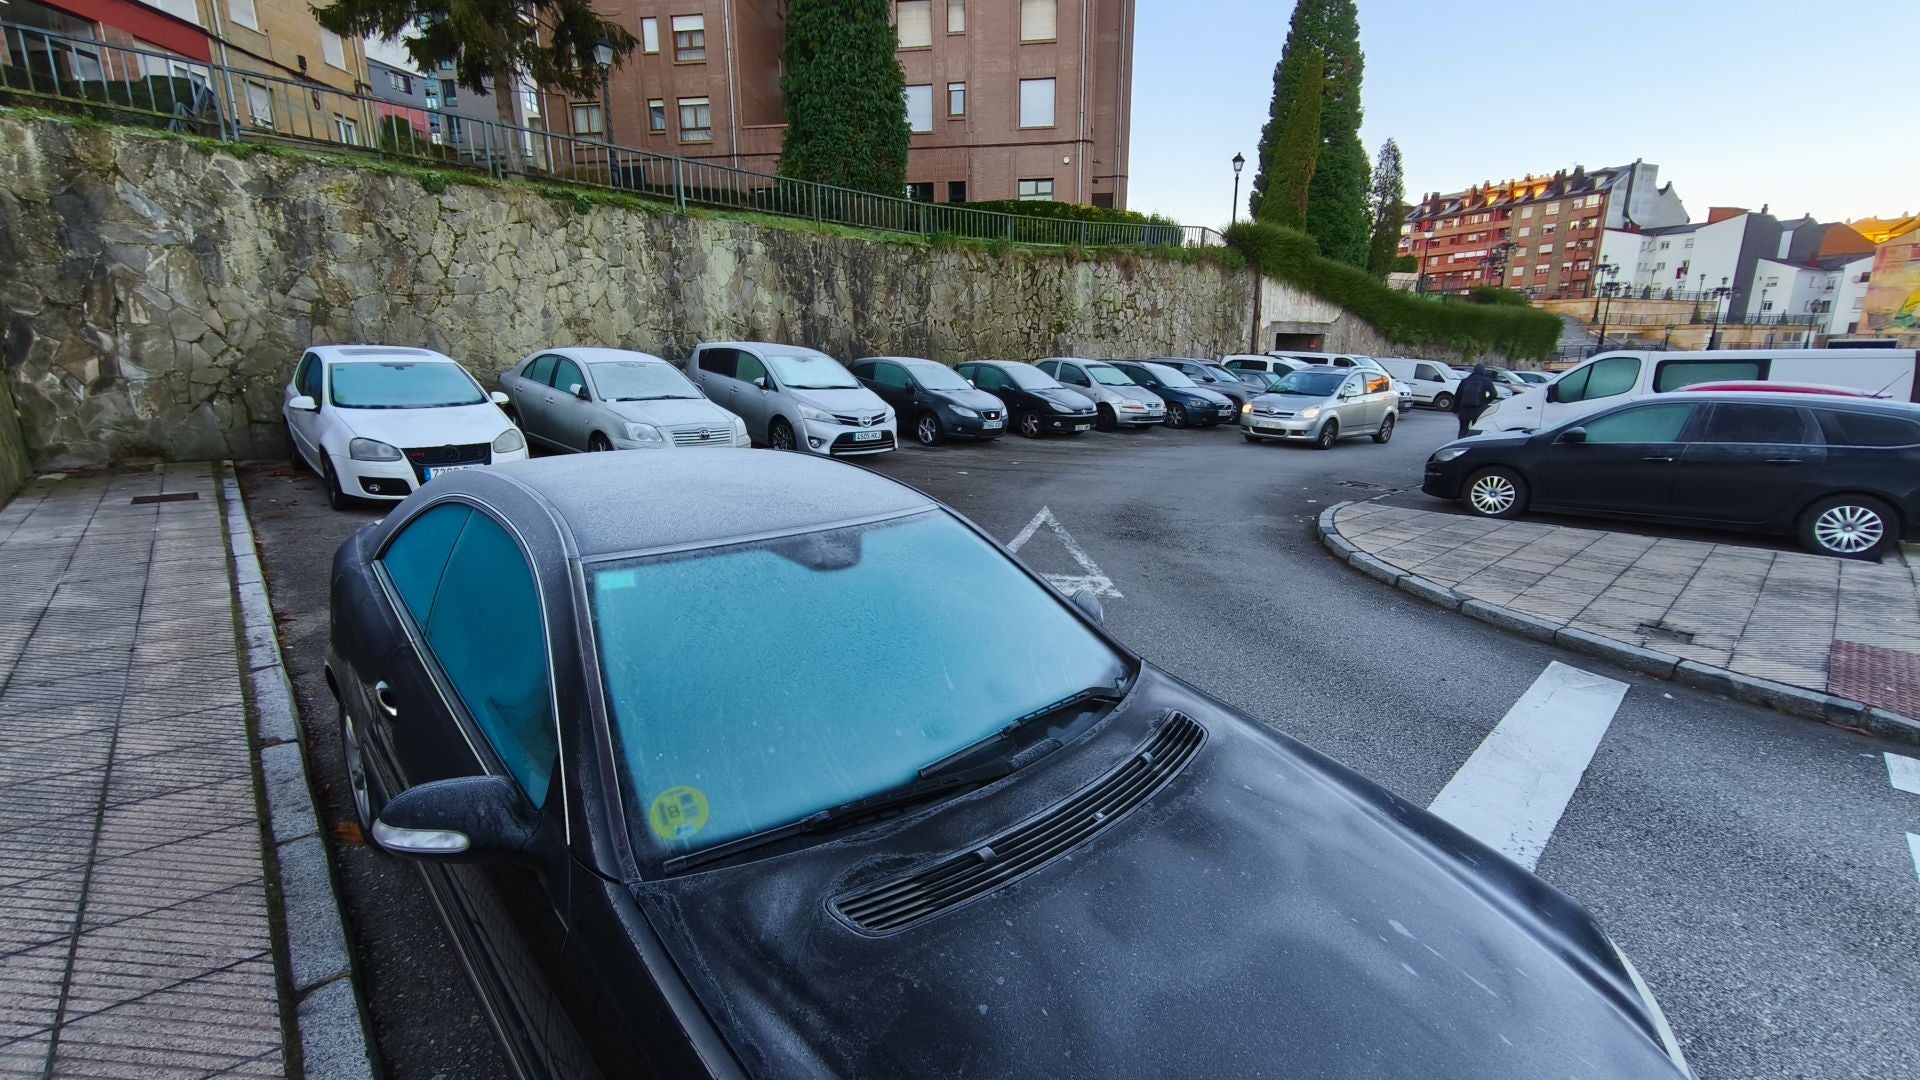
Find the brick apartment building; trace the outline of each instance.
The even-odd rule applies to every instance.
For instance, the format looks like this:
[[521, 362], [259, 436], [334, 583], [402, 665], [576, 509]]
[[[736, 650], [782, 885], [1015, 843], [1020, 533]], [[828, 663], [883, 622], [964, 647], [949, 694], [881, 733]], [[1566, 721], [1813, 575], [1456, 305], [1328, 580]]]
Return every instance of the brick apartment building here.
[[1671, 185], [1657, 186], [1657, 166], [1639, 163], [1589, 172], [1582, 167], [1502, 182], [1486, 182], [1452, 194], [1429, 193], [1408, 211], [1399, 246], [1399, 254], [1415, 258], [1420, 289], [1436, 292], [1464, 292], [1476, 286], [1504, 286], [1542, 298], [1592, 296], [1603, 235], [1607, 229], [1645, 228], [1684, 223], [1687, 215]]
[[[893, 11], [905, 81], [910, 140], [907, 195], [924, 201], [949, 202], [1018, 198], [1053, 199], [1120, 208], [1126, 207], [1134, 0], [896, 0]], [[733, 0], [603, 0], [596, 9], [635, 34], [641, 44], [610, 77], [609, 102], [550, 95], [544, 110], [550, 130], [765, 173], [775, 172], [785, 128], [785, 104], [780, 85], [786, 2], [738, 3]]]

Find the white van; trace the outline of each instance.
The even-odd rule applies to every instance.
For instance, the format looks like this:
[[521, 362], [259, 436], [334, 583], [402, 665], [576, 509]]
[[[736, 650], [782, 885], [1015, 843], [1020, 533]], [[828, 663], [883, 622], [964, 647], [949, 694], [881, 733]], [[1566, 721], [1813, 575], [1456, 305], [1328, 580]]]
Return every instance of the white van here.
[[1904, 401], [1920, 401], [1920, 386], [1916, 386], [1916, 351], [1891, 349], [1761, 349], [1702, 351], [1619, 350], [1602, 353], [1561, 374], [1550, 383], [1490, 404], [1474, 425], [1477, 431], [1548, 429], [1596, 409], [1618, 404], [1637, 396], [1672, 391], [1697, 383], [1730, 381], [1808, 383], [1851, 388], [1873, 395]]
[[1433, 361], [1409, 358], [1381, 358], [1377, 361], [1393, 376], [1411, 387], [1413, 402], [1449, 412], [1463, 376], [1459, 372], [1445, 364]]

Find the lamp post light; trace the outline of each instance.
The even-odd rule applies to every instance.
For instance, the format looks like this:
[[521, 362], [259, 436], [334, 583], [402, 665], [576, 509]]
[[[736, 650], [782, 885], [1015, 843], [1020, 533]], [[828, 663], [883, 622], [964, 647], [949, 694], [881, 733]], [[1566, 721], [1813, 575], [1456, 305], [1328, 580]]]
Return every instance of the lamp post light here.
[[1245, 159], [1243, 155], [1237, 152], [1231, 160], [1234, 174], [1234, 192], [1230, 219], [1230, 223], [1237, 223], [1238, 197], [1238, 192], [1240, 180], [1240, 175], [1245, 164]]
[[1663, 339], [1663, 351], [1670, 351], [1671, 345], [1671, 337], [1672, 333], [1675, 328], [1672, 324], [1665, 327], [1665, 336]]
[[1729, 293], [1727, 285], [1728, 277], [1723, 276], [1721, 285], [1712, 291], [1713, 307], [1713, 321], [1707, 348], [1710, 350], [1718, 347], [1718, 328], [1720, 319], [1721, 305]]
[[593, 56], [600, 75], [601, 88], [600, 103], [602, 111], [603, 141], [611, 146], [611, 126], [609, 84], [609, 77], [614, 55], [611, 43], [604, 37], [597, 41], [593, 47]]
[[1596, 299], [1597, 318], [1599, 322], [1599, 331], [1596, 347], [1604, 350], [1607, 324], [1607, 317], [1610, 313], [1610, 298], [1616, 290], [1613, 279], [1619, 268], [1610, 262], [1601, 262], [1596, 267], [1596, 278], [1605, 277], [1604, 281], [1600, 282], [1598, 289], [1600, 299]]

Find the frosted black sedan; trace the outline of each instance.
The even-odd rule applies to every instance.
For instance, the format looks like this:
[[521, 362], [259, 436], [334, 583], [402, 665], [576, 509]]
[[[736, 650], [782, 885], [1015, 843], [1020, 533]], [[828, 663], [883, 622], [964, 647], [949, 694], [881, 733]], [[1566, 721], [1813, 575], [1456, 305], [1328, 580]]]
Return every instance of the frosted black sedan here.
[[560, 1076], [971, 1077], [1288, 1076], [1496, 1080], [1568, 1075], [1623, 1080], [1685, 1075], [1654, 1000], [1593, 920], [1558, 891], [1434, 817], [1147, 664], [1104, 631], [1092, 594], [1064, 597], [967, 520], [910, 488], [850, 465], [803, 456], [721, 449], [632, 469], [616, 454], [544, 459], [441, 477], [344, 543], [335, 560], [327, 678], [340, 699], [353, 796], [376, 845], [422, 863], [457, 947], [515, 1064], [527, 1074]]

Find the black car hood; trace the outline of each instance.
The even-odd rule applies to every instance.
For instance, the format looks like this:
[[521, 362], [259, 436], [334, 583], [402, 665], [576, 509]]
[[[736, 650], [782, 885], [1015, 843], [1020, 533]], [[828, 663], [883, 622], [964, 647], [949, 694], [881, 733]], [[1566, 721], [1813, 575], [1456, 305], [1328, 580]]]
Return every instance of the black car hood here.
[[[813, 849], [634, 887], [643, 907], [746, 1067], [755, 1075], [1418, 1078], [1646, 1078], [1676, 1075], [1604, 937], [1581, 910], [1545, 884], [1444, 824], [1305, 748], [1148, 669], [1138, 690], [1095, 732], [997, 786]], [[1207, 728], [1208, 742], [1162, 791], [1090, 841], [1001, 889], [894, 934], [861, 933], [829, 908], [833, 898], [967, 849], [1075, 793], [1133, 754], [1172, 708]]]
[[1004, 407], [1003, 402], [997, 397], [985, 391], [969, 388], [963, 389], [928, 391], [923, 391], [949, 405], [956, 405], [976, 410], [999, 410]]
[[1026, 391], [1032, 396], [1075, 412], [1093, 411], [1093, 403], [1092, 399], [1074, 390], [1063, 387], [1056, 387]]

